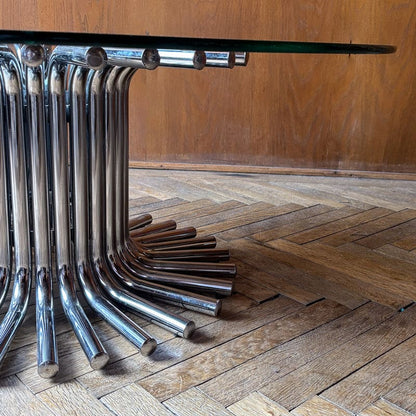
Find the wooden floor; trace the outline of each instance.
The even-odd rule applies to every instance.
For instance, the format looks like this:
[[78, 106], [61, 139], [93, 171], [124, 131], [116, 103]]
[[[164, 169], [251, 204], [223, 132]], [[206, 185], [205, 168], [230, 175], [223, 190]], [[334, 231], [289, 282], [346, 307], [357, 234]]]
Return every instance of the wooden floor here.
[[215, 318], [188, 311], [173, 309], [196, 322], [198, 328], [191, 341], [177, 338], [151, 324], [143, 324], [157, 339], [160, 345], [150, 358], [143, 357], [113, 329], [89, 313], [101, 338], [111, 355], [111, 363], [102, 371], [91, 370], [57, 302], [57, 328], [61, 371], [54, 381], [41, 379], [36, 372], [36, 344], [33, 296], [26, 321], [13, 343], [1, 370], [0, 389], [0, 414], [5, 415], [219, 415], [377, 415], [381, 416], [416, 414], [416, 218], [416, 182], [326, 177], [309, 177], [131, 170], [131, 214], [150, 212], [156, 221], [169, 218], [177, 219], [179, 226], [195, 225], [202, 235], [216, 234], [220, 247], [229, 247], [239, 270], [234, 295], [226, 300], [221, 317]]

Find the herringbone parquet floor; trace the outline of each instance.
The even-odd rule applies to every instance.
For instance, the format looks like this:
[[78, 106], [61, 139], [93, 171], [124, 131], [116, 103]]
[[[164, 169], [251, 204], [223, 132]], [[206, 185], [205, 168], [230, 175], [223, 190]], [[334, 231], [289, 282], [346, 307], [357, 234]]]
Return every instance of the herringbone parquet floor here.
[[57, 302], [57, 329], [61, 371], [54, 381], [41, 379], [36, 373], [36, 344], [33, 296], [27, 319], [18, 334], [1, 369], [0, 390], [0, 414], [9, 415], [249, 415], [416, 415], [416, 203], [416, 182], [324, 177], [309, 177], [131, 170], [130, 213], [151, 212], [155, 222], [170, 218], [177, 220], [179, 226], [196, 225], [200, 235], [215, 234], [221, 247], [230, 247], [233, 260], [238, 265], [235, 294], [225, 301], [222, 315], [216, 318], [173, 308], [177, 312], [194, 319], [198, 329], [191, 340], [177, 338], [153, 325], [134, 318], [156, 336], [159, 343], [156, 353], [146, 359], [135, 348], [93, 314], [88, 313], [111, 356], [111, 363], [102, 371], [91, 370]]

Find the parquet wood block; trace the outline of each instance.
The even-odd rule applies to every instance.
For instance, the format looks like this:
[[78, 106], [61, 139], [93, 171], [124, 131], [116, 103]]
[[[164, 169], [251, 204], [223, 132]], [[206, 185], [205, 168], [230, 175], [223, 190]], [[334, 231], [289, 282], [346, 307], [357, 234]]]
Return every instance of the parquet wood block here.
[[414, 374], [408, 378], [404, 381], [398, 385], [389, 392], [383, 396], [383, 398], [396, 405], [399, 407], [404, 409], [410, 413], [416, 414], [416, 374]]
[[[313, 312], [319, 303], [307, 307], [304, 315], [298, 315], [299, 325], [304, 325], [303, 321], [307, 319], [310, 323], [303, 334], [264, 353], [222, 374], [199, 386], [199, 388], [211, 397], [225, 405], [228, 406], [276, 380], [278, 385], [282, 377], [327, 353], [348, 342], [352, 343], [355, 339], [392, 315], [393, 311], [386, 307], [380, 305], [369, 303], [355, 310], [338, 317], [334, 313], [333, 307], [323, 308], [326, 316], [322, 322]], [[272, 398], [266, 391], [266, 396]], [[276, 401], [282, 405], [281, 401]]]
[[257, 392], [254, 392], [249, 395], [243, 399], [235, 403], [227, 408], [233, 415], [238, 416], [254, 416], [252, 415], [261, 416], [290, 416], [289, 412], [285, 409], [265, 396]]
[[[335, 384], [356, 370], [413, 336], [416, 332], [414, 321], [416, 317], [416, 307], [412, 307], [402, 313], [398, 313], [391, 318], [362, 334], [290, 373], [276, 381], [270, 383], [259, 391], [289, 409], [293, 409], [313, 396]], [[414, 340], [410, 343], [413, 346]]]
[[291, 414], [295, 416], [314, 416], [318, 415], [323, 416], [351, 416], [351, 413], [328, 401], [323, 398], [318, 396], [313, 397], [293, 410]]

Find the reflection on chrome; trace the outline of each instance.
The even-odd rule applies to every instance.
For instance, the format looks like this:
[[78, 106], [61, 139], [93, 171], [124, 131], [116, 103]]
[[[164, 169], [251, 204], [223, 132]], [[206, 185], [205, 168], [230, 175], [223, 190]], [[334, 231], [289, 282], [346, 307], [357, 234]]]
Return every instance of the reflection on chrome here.
[[[130, 82], [137, 70], [153, 70], [160, 66], [200, 69], [207, 66], [231, 68], [245, 63], [247, 56], [231, 52], [137, 49], [35, 45], [0, 45], [0, 305], [9, 302], [7, 311], [0, 324], [0, 366], [27, 311], [33, 274], [36, 297], [37, 355], [39, 376], [46, 378], [53, 377], [59, 372], [58, 353], [54, 321], [53, 282], [56, 278], [63, 309], [92, 368], [99, 369], [107, 364], [109, 356], [80, 303], [76, 278], [82, 295], [94, 311], [137, 347], [143, 355], [149, 355], [156, 349], [156, 339], [124, 312], [126, 310], [183, 338], [191, 337], [196, 327], [195, 322], [169, 310], [169, 304], [217, 317], [221, 309], [222, 297], [232, 295], [236, 267], [232, 264], [219, 262], [229, 260], [229, 250], [217, 249], [215, 237], [198, 237], [194, 227], [177, 229], [175, 220], [153, 223], [151, 214], [144, 214], [128, 219], [128, 148], [129, 144], [128, 95]], [[9, 301], [7, 295], [12, 281], [12, 289]]]

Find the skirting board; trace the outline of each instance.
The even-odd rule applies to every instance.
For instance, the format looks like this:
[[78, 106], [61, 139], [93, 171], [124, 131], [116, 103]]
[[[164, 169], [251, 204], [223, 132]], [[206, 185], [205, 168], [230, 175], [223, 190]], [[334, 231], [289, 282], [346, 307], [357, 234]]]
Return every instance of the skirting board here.
[[416, 173], [376, 171], [343, 170], [327, 169], [299, 168], [259, 166], [235, 165], [207, 164], [178, 163], [170, 162], [150, 162], [130, 161], [128, 165], [132, 168], [151, 169], [180, 170], [208, 171], [238, 173], [256, 173], [269, 174], [292, 175], [319, 176], [357, 177], [379, 179], [409, 180], [416, 181]]

